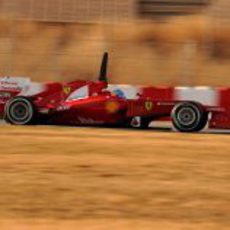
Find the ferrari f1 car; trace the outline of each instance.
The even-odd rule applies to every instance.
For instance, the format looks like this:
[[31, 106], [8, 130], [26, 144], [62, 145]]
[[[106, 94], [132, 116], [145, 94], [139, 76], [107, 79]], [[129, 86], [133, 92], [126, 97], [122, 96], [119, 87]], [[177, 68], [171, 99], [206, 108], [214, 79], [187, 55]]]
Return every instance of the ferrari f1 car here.
[[202, 130], [206, 125], [212, 128], [230, 128], [230, 89], [226, 88], [221, 88], [197, 87], [192, 88], [186, 87], [147, 87], [124, 85], [112, 85], [108, 84], [107, 73], [108, 53], [105, 53], [102, 62], [99, 78], [97, 81], [86, 81], [78, 80], [67, 83], [52, 82], [54, 83], [39, 83], [31, 82], [29, 78], [15, 77], [4, 77], [0, 78], [0, 115], [6, 122], [16, 125], [41, 124], [72, 125], [108, 125], [138, 128], [147, 128], [152, 121], [162, 120], [161, 121], [171, 120], [175, 129], [182, 132], [197, 132]]

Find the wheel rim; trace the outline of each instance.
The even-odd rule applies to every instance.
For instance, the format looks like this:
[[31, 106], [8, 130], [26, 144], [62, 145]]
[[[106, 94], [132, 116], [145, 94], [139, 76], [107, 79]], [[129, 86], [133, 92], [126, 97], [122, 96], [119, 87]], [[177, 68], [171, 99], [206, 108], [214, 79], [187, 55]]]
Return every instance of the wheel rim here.
[[31, 120], [34, 114], [33, 109], [29, 101], [28, 101], [24, 99], [15, 99], [10, 103], [8, 104], [6, 112], [7, 115], [6, 116], [9, 122], [10, 122], [13, 124], [19, 125], [23, 125], [29, 123]]
[[184, 126], [189, 126], [193, 125], [196, 121], [197, 120], [197, 116], [196, 112], [191, 108], [187, 107], [186, 108], [182, 108], [179, 112], [178, 110], [177, 118], [180, 124]]
[[14, 104], [13, 104], [10, 110], [10, 113], [12, 117], [16, 120], [21, 121], [25, 120], [27, 118], [29, 114], [28, 107], [25, 103], [19, 102]]

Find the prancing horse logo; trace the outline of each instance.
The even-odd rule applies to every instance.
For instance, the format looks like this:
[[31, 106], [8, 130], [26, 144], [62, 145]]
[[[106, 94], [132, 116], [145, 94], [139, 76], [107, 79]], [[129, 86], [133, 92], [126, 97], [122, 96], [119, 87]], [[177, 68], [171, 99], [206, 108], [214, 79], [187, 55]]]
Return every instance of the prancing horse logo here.
[[68, 95], [71, 91], [71, 87], [65, 86], [63, 88], [63, 92]]
[[150, 101], [146, 101], [145, 103], [145, 107], [147, 111], [148, 111], [152, 110], [153, 106], [153, 102]]

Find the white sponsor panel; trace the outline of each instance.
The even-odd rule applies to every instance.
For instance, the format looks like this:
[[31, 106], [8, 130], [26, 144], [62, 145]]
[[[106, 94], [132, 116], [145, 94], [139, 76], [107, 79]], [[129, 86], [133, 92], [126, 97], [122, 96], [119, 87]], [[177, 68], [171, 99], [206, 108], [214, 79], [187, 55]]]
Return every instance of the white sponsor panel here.
[[22, 96], [31, 96], [36, 95], [45, 91], [46, 89], [46, 88], [45, 84], [38, 83], [34, 82], [31, 82], [31, 83], [23, 88], [19, 95]]
[[127, 85], [108, 85], [108, 87], [109, 88], [105, 89], [117, 95], [118, 96], [122, 97], [126, 99], [137, 99], [139, 98], [140, 88], [135, 86]]
[[32, 96], [40, 93], [44, 91], [46, 88], [44, 84], [33, 82], [28, 78], [22, 77], [0, 77], [0, 90], [5, 91], [19, 92], [19, 95], [22, 96]]
[[201, 103], [204, 105], [209, 106], [218, 106], [219, 104], [219, 94], [218, 90], [210, 87], [176, 87], [174, 91], [174, 98], [175, 100], [184, 101], [193, 101]]
[[0, 90], [13, 91], [20, 91], [24, 88], [30, 85], [31, 83], [30, 79], [29, 78], [21, 77], [0, 77]]

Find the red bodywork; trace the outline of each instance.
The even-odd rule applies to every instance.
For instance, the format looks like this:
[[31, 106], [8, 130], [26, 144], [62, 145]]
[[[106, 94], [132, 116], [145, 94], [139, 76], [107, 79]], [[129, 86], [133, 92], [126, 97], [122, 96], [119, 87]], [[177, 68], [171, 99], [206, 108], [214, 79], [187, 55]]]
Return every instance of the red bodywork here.
[[[73, 125], [113, 125], [122, 124], [129, 119], [138, 116], [147, 118], [150, 120], [166, 120], [170, 119], [170, 115], [173, 108], [180, 100], [174, 99], [174, 88], [137, 87], [137, 92], [133, 93], [132, 97], [127, 97], [118, 86], [118, 90], [110, 90], [106, 82], [76, 81], [68, 83], [51, 83], [43, 84], [27, 82], [25, 85], [19, 86], [16, 78], [5, 78], [1, 80], [0, 91], [0, 114], [3, 118], [5, 104], [10, 99], [16, 96], [22, 96], [31, 99], [42, 123]], [[230, 129], [230, 89], [218, 89], [220, 92], [220, 98], [218, 98], [218, 105], [213, 106], [202, 104], [201, 105], [210, 114], [209, 126], [212, 128], [217, 128]]]

